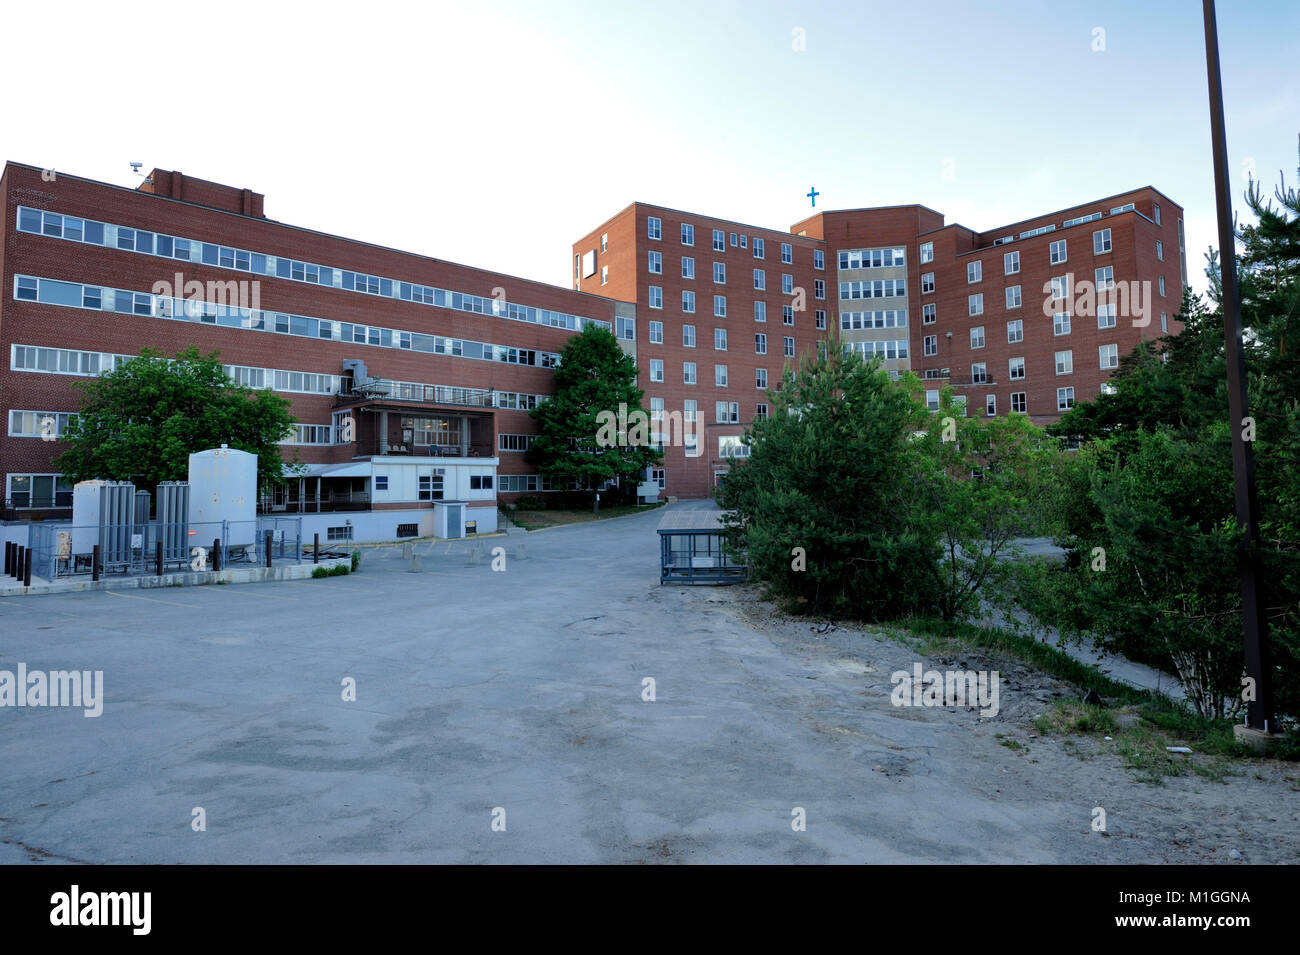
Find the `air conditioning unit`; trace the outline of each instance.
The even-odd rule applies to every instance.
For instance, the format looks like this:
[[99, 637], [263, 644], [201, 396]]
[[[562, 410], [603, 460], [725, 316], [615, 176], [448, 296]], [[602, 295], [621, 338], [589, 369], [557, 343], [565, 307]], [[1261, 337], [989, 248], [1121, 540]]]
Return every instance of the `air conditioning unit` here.
[[950, 368], [942, 368], [941, 371], [941, 377], [950, 377]]

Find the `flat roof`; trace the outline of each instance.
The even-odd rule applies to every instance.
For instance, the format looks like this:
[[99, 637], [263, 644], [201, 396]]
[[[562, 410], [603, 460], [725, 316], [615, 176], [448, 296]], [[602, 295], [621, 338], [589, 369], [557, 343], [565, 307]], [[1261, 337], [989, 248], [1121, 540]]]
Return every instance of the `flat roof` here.
[[714, 508], [682, 508], [667, 510], [658, 526], [658, 532], [695, 530], [704, 531], [722, 531], [721, 519], [724, 511]]

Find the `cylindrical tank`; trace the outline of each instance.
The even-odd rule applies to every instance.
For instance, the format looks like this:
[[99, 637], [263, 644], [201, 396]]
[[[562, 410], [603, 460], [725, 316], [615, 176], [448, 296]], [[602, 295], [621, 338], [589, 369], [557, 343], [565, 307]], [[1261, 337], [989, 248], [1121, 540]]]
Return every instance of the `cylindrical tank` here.
[[254, 545], [256, 536], [256, 510], [257, 456], [237, 449], [217, 448], [194, 453], [189, 456], [189, 525], [199, 531], [199, 536], [208, 540], [219, 535], [220, 531], [211, 533], [213, 525], [223, 521], [228, 522], [227, 533], [229, 540], [223, 541], [224, 546]]

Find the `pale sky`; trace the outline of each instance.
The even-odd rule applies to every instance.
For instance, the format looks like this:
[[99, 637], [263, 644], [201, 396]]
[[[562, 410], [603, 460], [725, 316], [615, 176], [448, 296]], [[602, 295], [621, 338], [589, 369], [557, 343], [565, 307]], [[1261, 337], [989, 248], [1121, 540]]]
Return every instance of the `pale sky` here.
[[[806, 193], [815, 185], [818, 210], [921, 202], [978, 231], [1150, 183], [1186, 208], [1187, 261], [1195, 288], [1204, 289], [1203, 252], [1216, 238], [1201, 4], [1190, 0], [795, 3], [759, 2], [620, 2], [280, 3], [231, 1], [220, 5], [18, 4], [6, 8], [7, 50], [0, 69], [10, 93], [0, 157], [123, 185], [137, 184], [130, 161], [263, 192], [268, 216], [279, 221], [569, 287], [571, 243], [635, 199], [783, 230], [812, 211]], [[1242, 213], [1247, 167], [1272, 191], [1281, 171], [1296, 186], [1300, 99], [1300, 4], [1292, 0], [1219, 2], [1219, 25], [1234, 208]]]

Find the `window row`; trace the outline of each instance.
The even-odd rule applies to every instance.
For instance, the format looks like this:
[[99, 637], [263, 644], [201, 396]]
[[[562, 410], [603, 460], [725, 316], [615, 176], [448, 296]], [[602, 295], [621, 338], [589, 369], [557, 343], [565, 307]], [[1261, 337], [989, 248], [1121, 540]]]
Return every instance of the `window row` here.
[[[15, 276], [15, 299], [39, 303], [208, 324], [216, 326], [268, 332], [318, 339], [549, 368], [557, 367], [559, 360], [558, 353], [471, 341], [283, 313], [265, 311], [190, 299], [182, 299], [27, 276]], [[633, 319], [621, 319], [620, 330], [634, 336]]]
[[19, 231], [189, 262], [435, 306], [577, 331], [590, 323], [609, 329], [611, 323], [563, 312], [510, 303], [498, 298], [479, 296], [280, 257], [86, 219], [81, 219], [20, 206], [18, 212]]

